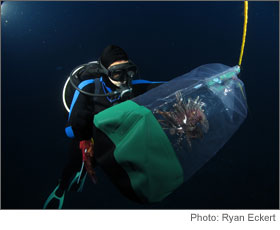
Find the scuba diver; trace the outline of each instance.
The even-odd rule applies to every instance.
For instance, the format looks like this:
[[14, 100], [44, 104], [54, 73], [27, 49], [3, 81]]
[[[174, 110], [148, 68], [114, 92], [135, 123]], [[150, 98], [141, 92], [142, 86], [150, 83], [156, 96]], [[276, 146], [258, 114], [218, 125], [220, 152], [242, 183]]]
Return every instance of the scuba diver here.
[[63, 92], [63, 100], [65, 108], [69, 112], [67, 125], [65, 129], [66, 134], [71, 140], [69, 152], [69, 158], [68, 162], [64, 168], [60, 179], [57, 186], [49, 196], [44, 205], [44, 208], [61, 209], [63, 205], [65, 193], [68, 191], [74, 191], [81, 192], [88, 173], [94, 184], [97, 180], [94, 169], [97, 165], [94, 158], [93, 121], [93, 117], [98, 113], [114, 105], [140, 95], [157, 86], [164, 82], [153, 82], [139, 79], [135, 79], [138, 75], [138, 68], [128, 57], [125, 51], [120, 47], [113, 45], [109, 45], [103, 51], [98, 61], [91, 62], [76, 67], [71, 73], [65, 84]]

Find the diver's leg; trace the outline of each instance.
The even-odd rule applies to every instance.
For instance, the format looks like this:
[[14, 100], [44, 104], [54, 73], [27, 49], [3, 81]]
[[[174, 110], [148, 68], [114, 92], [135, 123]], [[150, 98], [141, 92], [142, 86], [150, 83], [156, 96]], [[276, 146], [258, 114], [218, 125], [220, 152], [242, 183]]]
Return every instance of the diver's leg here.
[[70, 180], [80, 171], [82, 163], [82, 154], [80, 149], [79, 148], [79, 142], [76, 140], [72, 140], [69, 146], [69, 158], [67, 163], [63, 170], [61, 178], [57, 186], [54, 190], [50, 195], [44, 205], [44, 209], [53, 209], [62, 208], [65, 193], [70, 183]]
[[74, 139], [71, 143], [69, 147], [69, 159], [66, 165], [63, 170], [60, 182], [59, 191], [64, 191], [68, 188], [71, 181], [71, 180], [76, 173], [80, 171], [82, 164], [82, 153], [79, 147], [79, 141], [78, 141]]

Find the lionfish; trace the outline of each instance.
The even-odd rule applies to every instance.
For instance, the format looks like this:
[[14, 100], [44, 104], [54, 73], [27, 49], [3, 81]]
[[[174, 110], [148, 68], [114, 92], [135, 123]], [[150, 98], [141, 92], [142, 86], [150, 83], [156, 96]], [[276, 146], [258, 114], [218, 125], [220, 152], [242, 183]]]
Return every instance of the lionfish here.
[[172, 105], [172, 110], [168, 111], [162, 111], [157, 109], [153, 112], [160, 114], [164, 119], [158, 121], [163, 125], [163, 129], [168, 129], [171, 135], [179, 135], [177, 142], [180, 147], [185, 138], [191, 150], [192, 145], [191, 139], [203, 138], [204, 133], [207, 133], [209, 129], [209, 124], [203, 109], [205, 105], [199, 97], [198, 95], [194, 101], [192, 98], [188, 98], [188, 102], [186, 103], [180, 91], [175, 92], [176, 98], [176, 103]]

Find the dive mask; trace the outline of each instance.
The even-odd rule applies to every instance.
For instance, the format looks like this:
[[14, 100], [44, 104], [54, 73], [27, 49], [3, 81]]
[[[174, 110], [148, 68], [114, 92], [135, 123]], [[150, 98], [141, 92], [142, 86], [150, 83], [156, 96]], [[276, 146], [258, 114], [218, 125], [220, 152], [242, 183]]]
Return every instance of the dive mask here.
[[99, 63], [104, 73], [113, 80], [122, 82], [127, 81], [131, 81], [138, 73], [137, 66], [130, 60], [126, 63], [116, 65], [108, 68], [108, 69], [104, 67], [102, 63], [100, 57], [99, 59]]
[[136, 76], [137, 72], [137, 68], [135, 64], [130, 61], [127, 63], [119, 64], [108, 68], [108, 78], [109, 76], [112, 80], [122, 82], [126, 81], [130, 81]]

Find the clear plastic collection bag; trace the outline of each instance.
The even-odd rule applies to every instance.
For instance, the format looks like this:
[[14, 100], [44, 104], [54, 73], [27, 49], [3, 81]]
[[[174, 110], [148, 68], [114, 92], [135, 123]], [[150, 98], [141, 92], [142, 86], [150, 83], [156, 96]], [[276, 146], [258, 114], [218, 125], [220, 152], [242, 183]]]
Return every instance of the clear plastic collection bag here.
[[174, 79], [132, 100], [133, 101], [151, 110], [169, 139], [175, 151], [184, 171], [184, 182], [188, 179], [216, 154], [219, 149], [225, 144], [238, 128], [247, 116], [247, 105], [245, 92], [243, 83], [237, 76], [240, 70], [239, 66], [229, 67], [222, 64], [208, 64], [199, 67], [188, 73]]

